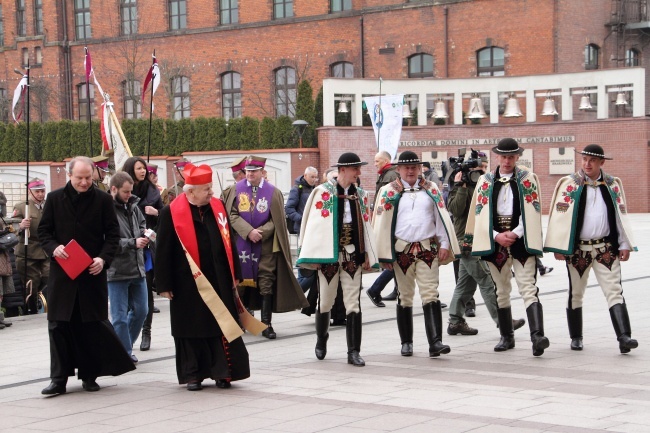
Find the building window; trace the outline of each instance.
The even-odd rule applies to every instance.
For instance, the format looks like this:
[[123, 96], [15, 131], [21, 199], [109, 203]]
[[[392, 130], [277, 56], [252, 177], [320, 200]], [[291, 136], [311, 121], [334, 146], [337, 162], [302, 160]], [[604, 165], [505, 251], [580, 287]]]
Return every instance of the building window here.
[[141, 106], [140, 101], [141, 91], [140, 82], [136, 80], [127, 80], [122, 83], [123, 85], [124, 116], [125, 119], [136, 119], [141, 118]]
[[221, 83], [222, 91], [222, 116], [227, 120], [234, 118], [238, 118], [242, 116], [241, 91], [241, 77], [239, 73], [235, 72], [229, 72], [222, 75]]
[[626, 50], [625, 61], [625, 66], [628, 67], [634, 67], [639, 66], [639, 51], [635, 49], [628, 49], [630, 50]]
[[90, 0], [75, 0], [75, 15], [76, 37], [77, 40], [84, 40], [89, 39], [93, 36], [91, 34], [90, 11]]
[[599, 47], [593, 44], [590, 44], [585, 47], [585, 69], [591, 70], [592, 69], [599, 69]]
[[169, 26], [170, 30], [174, 30], [185, 29], [187, 26], [187, 4], [186, 0], [169, 0]]
[[352, 9], [352, 0], [330, 0], [330, 12], [336, 12], [350, 10]]
[[35, 47], [35, 65], [42, 65], [43, 62], [42, 49], [41, 47]]
[[497, 47], [489, 47], [481, 49], [477, 53], [477, 76], [505, 76], [504, 61], [504, 49]]
[[295, 69], [288, 67], [283, 67], [275, 70], [275, 90], [276, 112], [277, 116], [286, 115], [292, 117], [295, 115], [296, 98], [296, 78]]
[[35, 34], [39, 35], [43, 35], [43, 9], [42, 0], [34, 0], [34, 26]]
[[330, 69], [330, 73], [331, 77], [338, 78], [354, 78], [354, 68], [352, 63], [348, 62], [338, 62], [331, 65]]
[[172, 113], [173, 119], [178, 120], [190, 117], [190, 86], [189, 77], [179, 76], [172, 79], [173, 99], [173, 108]]
[[22, 48], [21, 53], [21, 57], [22, 65], [23, 67], [27, 67], [29, 63], [29, 55], [28, 48]]
[[17, 26], [16, 30], [18, 36], [26, 36], [27, 32], [26, 23], [26, 19], [25, 0], [16, 0], [16, 16]]
[[0, 47], [3, 47], [4, 45], [4, 24], [2, 10], [2, 4], [0, 4]]
[[[79, 121], [88, 121], [88, 109], [90, 104], [91, 117], [94, 117], [95, 112], [94, 101], [94, 85], [90, 84], [88, 87], [85, 83], [81, 83], [77, 85], [79, 116]], [[87, 92], [89, 88], [90, 99]]]
[[220, 20], [221, 24], [233, 24], [238, 23], [238, 0], [220, 0]]
[[10, 102], [7, 93], [7, 89], [3, 88], [0, 88], [0, 122], [7, 123], [9, 118]]
[[411, 56], [408, 60], [408, 78], [425, 78], [434, 76], [433, 71], [433, 56], [428, 54], [418, 54]]
[[131, 35], [137, 33], [137, 7], [136, 0], [121, 0], [121, 20], [122, 24], [121, 28], [122, 32], [122, 35]]
[[293, 0], [274, 0], [274, 19], [287, 18], [293, 16]]

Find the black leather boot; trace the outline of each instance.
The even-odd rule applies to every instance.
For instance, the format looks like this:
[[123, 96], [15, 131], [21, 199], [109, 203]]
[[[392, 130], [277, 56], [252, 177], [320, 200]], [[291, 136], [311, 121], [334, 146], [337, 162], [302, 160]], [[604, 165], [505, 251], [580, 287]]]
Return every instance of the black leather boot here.
[[360, 367], [365, 366], [365, 362], [360, 355], [360, 348], [362, 332], [362, 322], [361, 320], [362, 316], [360, 312], [358, 313], [351, 313], [347, 315], [346, 334], [348, 349], [348, 364]]
[[143, 351], [147, 351], [150, 349], [151, 339], [151, 333], [150, 329], [143, 329], [141, 339], [140, 350]]
[[330, 312], [324, 313], [316, 312], [315, 317], [315, 325], [317, 340], [315, 350], [315, 354], [318, 360], [322, 360], [325, 358], [327, 351], [327, 343], [329, 336], [328, 332], [330, 324]]
[[610, 308], [610, 315], [619, 344], [620, 353], [629, 353], [631, 349], [637, 348], [638, 344], [637, 340], [631, 338], [631, 327], [627, 308], [625, 303], [617, 304]]
[[396, 305], [396, 312], [397, 324], [401, 342], [401, 356], [412, 356], [413, 352], [413, 307], [403, 307], [400, 305]]
[[446, 354], [450, 353], [450, 346], [442, 344], [442, 318], [441, 305], [440, 301], [423, 304], [423, 312], [427, 337], [429, 344], [429, 353], [430, 357], [437, 357], [441, 354]]
[[570, 336], [571, 340], [570, 349], [578, 351], [583, 350], [583, 336], [582, 331], [583, 327], [582, 312], [582, 308], [573, 309], [567, 308], [566, 310], [568, 326]]
[[514, 332], [512, 319], [511, 306], [506, 308], [497, 308], [499, 327], [501, 337], [499, 343], [494, 347], [494, 351], [500, 352], [515, 348]]
[[262, 300], [261, 317], [261, 321], [268, 326], [262, 333], [262, 337], [263, 336], [269, 339], [276, 339], [276, 334], [271, 324], [272, 313], [273, 307], [273, 295], [264, 295]]
[[535, 302], [526, 309], [528, 319], [531, 338], [533, 355], [536, 356], [540, 356], [543, 354], [545, 349], [549, 347], [550, 343], [547, 337], [544, 336], [543, 315], [543, 311], [541, 303]]

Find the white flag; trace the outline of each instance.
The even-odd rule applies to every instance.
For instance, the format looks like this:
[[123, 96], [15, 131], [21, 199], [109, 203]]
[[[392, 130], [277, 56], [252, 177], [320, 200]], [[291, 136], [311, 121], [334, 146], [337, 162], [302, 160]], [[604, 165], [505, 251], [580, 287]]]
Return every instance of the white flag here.
[[391, 155], [391, 159], [395, 159], [400, 141], [402, 126], [402, 111], [404, 96], [402, 93], [397, 95], [389, 95], [368, 97], [364, 98], [371, 120], [377, 143], [378, 151], [386, 151]]

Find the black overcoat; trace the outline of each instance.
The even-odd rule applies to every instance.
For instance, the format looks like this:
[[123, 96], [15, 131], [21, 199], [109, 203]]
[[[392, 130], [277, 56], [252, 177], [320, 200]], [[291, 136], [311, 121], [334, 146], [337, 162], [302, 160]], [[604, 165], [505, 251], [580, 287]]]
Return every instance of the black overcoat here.
[[[51, 259], [50, 275], [48, 281], [48, 321], [70, 321], [76, 298], [78, 296], [82, 322], [108, 320], [108, 296], [106, 272], [119, 246], [120, 234], [112, 197], [94, 187], [86, 192], [80, 194], [75, 191], [69, 181], [64, 188], [49, 192], [44, 209], [43, 216], [38, 229], [38, 235], [42, 247]], [[86, 269], [74, 280], [70, 279], [53, 257], [54, 250], [60, 245], [65, 245], [72, 239], [76, 240], [90, 256], [102, 258], [105, 262], [102, 272], [94, 277]]]

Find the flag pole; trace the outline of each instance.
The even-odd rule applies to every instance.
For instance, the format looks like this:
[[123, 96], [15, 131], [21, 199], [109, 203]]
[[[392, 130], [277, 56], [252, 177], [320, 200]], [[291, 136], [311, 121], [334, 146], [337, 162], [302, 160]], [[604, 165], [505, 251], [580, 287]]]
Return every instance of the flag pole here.
[[[380, 75], [379, 80], [379, 103], [380, 117], [382, 114], [382, 108], [381, 104], [382, 92], [382, 78]], [[379, 150], [380, 143], [380, 139], [381, 127], [377, 129], [377, 147]]]
[[[87, 113], [89, 128], [89, 157], [93, 158], [92, 141], [92, 126], [91, 109], [90, 86], [90, 74], [86, 71], [86, 85], [87, 107]], [[88, 58], [89, 55], [87, 47], [85, 47], [85, 65], [87, 61], [89, 61]], [[85, 70], [88, 67], [85, 66]], [[92, 68], [91, 71], [92, 74]]]
[[[153, 99], [155, 76], [152, 76], [151, 90], [150, 101], [150, 112], [149, 127], [149, 131], [147, 149], [147, 163], [149, 163], [150, 159], [151, 141], [152, 129], [153, 107]], [[153, 52], [153, 56], [155, 59], [155, 48]]]

